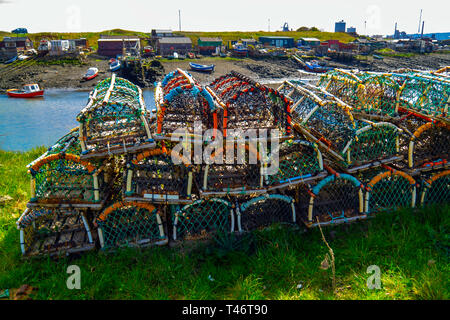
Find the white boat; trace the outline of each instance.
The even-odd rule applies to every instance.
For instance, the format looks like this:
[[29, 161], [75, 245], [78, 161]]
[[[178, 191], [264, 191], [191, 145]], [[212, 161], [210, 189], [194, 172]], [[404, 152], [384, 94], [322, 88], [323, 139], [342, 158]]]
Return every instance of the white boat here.
[[111, 62], [110, 67], [109, 66], [110, 70], [110, 71], [114, 72], [120, 69], [121, 65], [119, 60], [113, 60], [115, 61]]

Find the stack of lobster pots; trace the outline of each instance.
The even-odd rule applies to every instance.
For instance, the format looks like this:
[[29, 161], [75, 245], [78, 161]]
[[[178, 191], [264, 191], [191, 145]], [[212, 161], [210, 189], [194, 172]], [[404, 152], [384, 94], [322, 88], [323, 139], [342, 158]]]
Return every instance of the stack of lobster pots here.
[[449, 79], [443, 71], [428, 73], [411, 70], [400, 70], [390, 74], [353, 73], [337, 70], [325, 74], [315, 86], [296, 81], [286, 81], [276, 91], [236, 72], [220, 77], [207, 86], [200, 85], [187, 71], [176, 69], [155, 85], [155, 111], [149, 112], [145, 106], [141, 89], [124, 79], [113, 77], [100, 82], [91, 94], [87, 105], [78, 115], [79, 126], [61, 139], [42, 156], [29, 165], [32, 198], [18, 221], [22, 251], [25, 256], [44, 254], [64, 254], [100, 248], [108, 250], [126, 246], [139, 247], [168, 244], [210, 237], [215, 232], [245, 232], [280, 223], [310, 227], [343, 223], [374, 216], [376, 212], [449, 201], [450, 172], [447, 165], [450, 138], [447, 111], [450, 94]]

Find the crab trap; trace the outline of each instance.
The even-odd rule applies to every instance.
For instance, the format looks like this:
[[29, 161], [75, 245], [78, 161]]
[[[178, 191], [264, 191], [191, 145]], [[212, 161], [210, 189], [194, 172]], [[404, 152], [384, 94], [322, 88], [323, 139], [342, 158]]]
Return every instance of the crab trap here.
[[17, 226], [20, 231], [20, 245], [23, 256], [29, 257], [46, 254], [51, 256], [68, 254], [91, 250], [95, 248], [96, 235], [92, 233], [92, 229], [89, 223], [89, 215], [88, 211], [84, 209], [66, 208], [40, 208], [28, 209], [28, 207], [17, 221]]
[[121, 247], [143, 247], [155, 245], [164, 245], [168, 243], [168, 239], [160, 212], [154, 205], [146, 203], [130, 202], [123, 201], [115, 203], [104, 210], [95, 221], [98, 228], [98, 237], [102, 249], [111, 249]]
[[54, 207], [80, 207], [101, 208], [103, 201], [106, 196], [106, 184], [104, 180], [103, 168], [87, 161], [81, 160], [79, 156], [66, 153], [57, 153], [41, 157], [29, 165], [29, 172], [31, 175], [31, 198], [28, 206], [32, 208], [41, 206]]
[[362, 112], [367, 115], [373, 114], [383, 116], [396, 117], [399, 111], [409, 110], [427, 116], [437, 119], [447, 119], [448, 107], [450, 100], [450, 83], [449, 79], [438, 74], [430, 74], [414, 71], [398, 73], [373, 73], [365, 72], [354, 74], [341, 71], [333, 71], [323, 76], [319, 81], [318, 85], [322, 88], [353, 106], [356, 112]]
[[173, 221], [173, 240], [190, 240], [203, 239], [211, 236], [212, 233], [222, 232], [223, 233], [233, 232], [235, 228], [235, 218], [233, 210], [233, 205], [224, 199], [216, 198], [198, 200], [181, 208], [171, 207], [173, 211], [172, 217]]
[[77, 117], [79, 124], [79, 137], [82, 149], [82, 158], [100, 157], [104, 157], [115, 154], [133, 153], [145, 148], [150, 148], [154, 146], [154, 141], [151, 134], [149, 125], [150, 115], [145, 106], [142, 95], [141, 89], [125, 79], [116, 78], [114, 73], [112, 78], [105, 79], [99, 83], [94, 91], [90, 94], [90, 98], [88, 104], [80, 113]]
[[439, 172], [435, 173], [425, 180], [423, 186], [420, 198], [420, 204], [423, 206], [434, 204], [441, 204], [450, 203], [450, 170], [446, 170]]
[[402, 131], [392, 123], [386, 122], [374, 122], [367, 120], [355, 120], [351, 112], [352, 108], [333, 96], [328, 95], [314, 87], [303, 88], [295, 85], [295, 89], [304, 96], [294, 103], [293, 112], [295, 124], [294, 129], [305, 136], [309, 140], [318, 144], [322, 151], [331, 156], [336, 164], [349, 172], [353, 171], [364, 165], [373, 165], [400, 160], [399, 136]]
[[278, 129], [280, 132], [279, 136], [284, 137], [292, 135], [291, 120], [291, 114], [290, 110], [292, 102], [278, 91], [260, 84], [239, 73], [233, 71], [229, 74], [219, 78], [210, 84], [210, 87], [225, 106], [218, 115], [218, 122], [222, 124], [223, 136], [227, 138], [231, 130], [243, 130], [254, 129], [265, 130]]
[[191, 136], [201, 136], [206, 130], [211, 129], [217, 130], [218, 127], [217, 114], [218, 109], [222, 108], [219, 102], [211, 91], [207, 88], [200, 86], [194, 78], [188, 73], [178, 68], [177, 70], [166, 75], [162, 82], [158, 83], [155, 92], [155, 100], [157, 112], [156, 130], [156, 136], [160, 139], [169, 139], [176, 135], [183, 135], [187, 134]]
[[234, 144], [223, 148], [219, 148], [211, 155], [211, 159], [206, 163], [199, 166], [199, 172], [196, 176], [197, 181], [200, 191], [200, 197], [206, 197], [232, 195], [240, 195], [250, 193], [259, 193], [266, 192], [264, 185], [262, 154], [257, 148], [256, 144], [248, 143], [238, 144], [236, 149]]
[[268, 160], [265, 164], [264, 184], [268, 190], [283, 189], [289, 188], [296, 185], [310, 182], [325, 177], [322, 154], [318, 148], [317, 144], [302, 140], [287, 140], [280, 143], [276, 149], [270, 150], [270, 154], [268, 153]]
[[392, 211], [401, 208], [416, 207], [417, 188], [417, 184], [414, 178], [404, 172], [387, 167], [387, 171], [382, 171], [374, 176], [366, 185], [365, 210], [367, 214], [372, 214], [383, 211]]
[[236, 207], [237, 227], [239, 232], [244, 232], [258, 229], [270, 226], [274, 223], [279, 223], [295, 225], [297, 221], [296, 209], [295, 208], [294, 199], [288, 196], [276, 194], [266, 194], [252, 198]]
[[192, 203], [193, 168], [187, 159], [173, 152], [169, 149], [162, 148], [156, 148], [136, 155], [127, 164], [125, 197], [128, 201], [141, 201], [159, 203]]
[[305, 190], [305, 194], [301, 195], [301, 199], [309, 198], [309, 202], [304, 200], [297, 204], [298, 213], [307, 227], [316, 227], [319, 223], [321, 226], [345, 223], [367, 218], [364, 209], [364, 185], [352, 175], [335, 173], [318, 182], [311, 190]]

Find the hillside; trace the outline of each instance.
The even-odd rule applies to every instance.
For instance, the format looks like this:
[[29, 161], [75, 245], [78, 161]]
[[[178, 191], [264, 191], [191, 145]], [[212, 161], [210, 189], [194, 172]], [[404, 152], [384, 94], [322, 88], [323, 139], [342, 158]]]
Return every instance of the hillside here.
[[[254, 31], [242, 32], [238, 31], [234, 32], [212, 32], [190, 31], [185, 31], [181, 32], [173, 32], [190, 38], [195, 45], [199, 37], [220, 37], [225, 42], [231, 40], [236, 40], [244, 38], [253, 38], [257, 39], [260, 36], [285, 36], [294, 37], [296, 40], [302, 37], [312, 37], [320, 39], [322, 41], [333, 39], [343, 42], [350, 42], [355, 38], [345, 33], [338, 33], [315, 31], [306, 31], [298, 32], [294, 31], [290, 32], [274, 32]], [[151, 33], [118, 29], [114, 29], [97, 32], [66, 33], [56, 32], [29, 33], [28, 36], [34, 43], [36, 47], [42, 38], [46, 38], [51, 40], [62, 39], [67, 39], [86, 38], [91, 46], [95, 49], [97, 48], [97, 41], [100, 37], [100, 35], [113, 35], [136, 36], [143, 38], [148, 38]], [[14, 34], [0, 30], [0, 37], [9, 36], [14, 36]]]

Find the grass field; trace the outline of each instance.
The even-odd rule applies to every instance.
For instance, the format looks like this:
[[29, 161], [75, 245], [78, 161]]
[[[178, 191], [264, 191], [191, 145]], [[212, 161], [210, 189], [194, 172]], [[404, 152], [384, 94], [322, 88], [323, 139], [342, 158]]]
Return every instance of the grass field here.
[[[449, 299], [449, 207], [434, 207], [423, 210], [407, 210], [382, 214], [373, 219], [355, 224], [324, 229], [324, 233], [336, 256], [336, 291], [332, 289], [331, 268], [325, 270], [319, 267], [328, 251], [317, 229], [304, 233], [300, 230], [279, 226], [250, 234], [235, 242], [220, 237], [211, 244], [200, 244], [193, 249], [164, 247], [141, 250], [126, 249], [112, 254], [92, 252], [71, 260], [65, 258], [55, 261], [48, 258], [22, 260], [19, 245], [19, 234], [14, 223], [23, 210], [28, 199], [29, 179], [24, 166], [41, 154], [45, 148], [40, 148], [24, 153], [15, 153], [0, 151], [0, 197], [9, 195], [12, 199], [0, 205], [0, 289], [19, 288], [23, 283], [40, 288], [35, 298], [46, 299]], [[67, 266], [77, 264], [81, 270], [81, 290], [70, 290], [66, 289]], [[366, 282], [370, 274], [365, 272], [370, 265], [378, 265], [381, 271], [381, 290], [368, 289]]]

